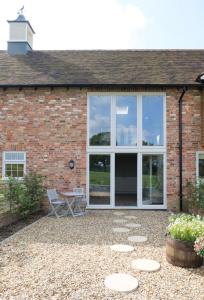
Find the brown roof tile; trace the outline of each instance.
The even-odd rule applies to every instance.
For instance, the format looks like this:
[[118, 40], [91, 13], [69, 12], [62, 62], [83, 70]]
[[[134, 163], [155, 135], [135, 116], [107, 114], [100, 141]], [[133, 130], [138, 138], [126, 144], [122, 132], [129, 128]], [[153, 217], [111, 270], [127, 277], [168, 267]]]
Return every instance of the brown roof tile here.
[[6, 51], [0, 51], [0, 85], [96, 85], [112, 85], [122, 84], [133, 85], [152, 84], [156, 85], [195, 84], [195, 80], [198, 75], [204, 71], [204, 50], [95, 50], [91, 51], [81, 50], [69, 50], [65, 51], [33, 51], [24, 56], [9, 56]]

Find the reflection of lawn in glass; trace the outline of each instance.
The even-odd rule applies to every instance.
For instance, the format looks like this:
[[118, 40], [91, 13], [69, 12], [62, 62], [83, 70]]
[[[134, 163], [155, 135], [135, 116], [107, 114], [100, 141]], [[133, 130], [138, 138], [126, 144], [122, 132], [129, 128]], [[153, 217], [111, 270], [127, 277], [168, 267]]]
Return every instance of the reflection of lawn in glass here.
[[105, 172], [90, 171], [90, 184], [105, 185], [110, 185], [110, 173], [109, 171]]
[[[160, 189], [163, 185], [163, 181], [161, 176], [153, 175], [152, 174], [151, 183], [151, 187], [153, 188]], [[148, 175], [143, 175], [143, 188], [149, 188], [150, 186], [150, 176]]]

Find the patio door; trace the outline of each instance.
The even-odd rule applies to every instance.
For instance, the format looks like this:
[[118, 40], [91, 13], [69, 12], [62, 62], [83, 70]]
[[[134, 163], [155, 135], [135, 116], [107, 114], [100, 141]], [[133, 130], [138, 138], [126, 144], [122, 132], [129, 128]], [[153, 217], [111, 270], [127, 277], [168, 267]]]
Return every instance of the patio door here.
[[115, 206], [117, 207], [122, 206], [120, 207], [125, 207], [129, 206], [132, 207], [136, 207], [137, 205], [137, 153], [116, 153], [115, 156]]

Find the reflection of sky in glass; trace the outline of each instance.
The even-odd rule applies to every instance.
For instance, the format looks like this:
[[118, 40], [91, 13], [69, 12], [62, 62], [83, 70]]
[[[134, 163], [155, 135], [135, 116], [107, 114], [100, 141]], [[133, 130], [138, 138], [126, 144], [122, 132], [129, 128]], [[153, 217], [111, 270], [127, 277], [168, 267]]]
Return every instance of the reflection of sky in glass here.
[[163, 137], [163, 97], [161, 96], [156, 96], [150, 95], [152, 96], [143, 96], [142, 99], [142, 113], [143, 135], [143, 145], [148, 145], [161, 146], [164, 144]]
[[119, 146], [123, 146], [127, 145], [131, 146], [136, 145], [137, 137], [137, 106], [136, 97], [134, 96], [118, 96], [116, 102], [116, 144]]
[[110, 114], [111, 111], [110, 106], [111, 108], [110, 96], [91, 96], [90, 99], [90, 108], [89, 125], [89, 129], [90, 141], [93, 136], [99, 135], [98, 134], [108, 133], [108, 138], [106, 134], [107, 141], [106, 145], [110, 144], [109, 139], [110, 141], [110, 119], [111, 121]]

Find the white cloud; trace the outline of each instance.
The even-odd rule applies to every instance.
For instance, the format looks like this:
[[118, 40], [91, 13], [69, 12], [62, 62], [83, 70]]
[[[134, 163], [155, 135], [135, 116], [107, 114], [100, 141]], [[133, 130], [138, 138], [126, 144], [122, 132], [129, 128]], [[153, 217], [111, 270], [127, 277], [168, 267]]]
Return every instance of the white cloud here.
[[[141, 47], [140, 35], [146, 24], [146, 20], [144, 14], [138, 6], [132, 4], [127, 0], [125, 5], [118, 0], [63, 0], [53, 1], [45, 0], [41, 1], [31, 0], [24, 0], [25, 10], [25, 14], [36, 32], [34, 39], [34, 49], [101, 49], [132, 48]], [[1, 32], [0, 33], [0, 49], [6, 48], [6, 42], [8, 38], [8, 25], [6, 19], [16, 19], [16, 12], [22, 7], [22, 0], [1, 0], [0, 23]]]

